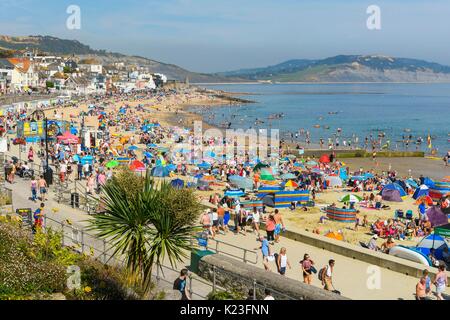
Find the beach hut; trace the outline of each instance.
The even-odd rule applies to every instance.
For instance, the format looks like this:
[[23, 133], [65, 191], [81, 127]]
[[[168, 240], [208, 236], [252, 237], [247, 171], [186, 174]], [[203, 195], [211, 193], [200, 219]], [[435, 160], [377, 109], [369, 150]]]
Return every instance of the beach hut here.
[[429, 194], [429, 187], [424, 184], [421, 185], [421, 186], [416, 189], [413, 195], [413, 199], [417, 199], [416, 200], [424, 196], [428, 196]]
[[348, 223], [355, 223], [356, 219], [356, 210], [354, 209], [345, 209], [329, 206], [325, 208], [325, 210], [327, 218], [334, 221]]
[[382, 197], [383, 200], [393, 202], [401, 202], [403, 201], [399, 191], [394, 189], [383, 189], [381, 193]]

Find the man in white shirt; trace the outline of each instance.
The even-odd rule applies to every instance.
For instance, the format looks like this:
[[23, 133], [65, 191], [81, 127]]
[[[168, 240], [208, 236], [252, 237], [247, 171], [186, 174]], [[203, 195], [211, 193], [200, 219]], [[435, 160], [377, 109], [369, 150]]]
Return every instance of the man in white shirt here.
[[273, 296], [272, 297], [271, 292], [270, 290], [266, 288], [265, 291], [265, 296], [264, 300], [275, 300]]

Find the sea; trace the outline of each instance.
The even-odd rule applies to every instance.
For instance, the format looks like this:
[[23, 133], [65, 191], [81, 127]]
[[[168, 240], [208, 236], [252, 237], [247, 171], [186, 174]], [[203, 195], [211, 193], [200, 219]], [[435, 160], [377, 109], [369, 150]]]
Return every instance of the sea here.
[[[450, 148], [450, 84], [401, 84], [385, 83], [353, 84], [246, 84], [202, 85], [201, 87], [235, 93], [235, 96], [254, 101], [255, 103], [207, 108], [203, 106], [194, 106], [189, 110], [203, 115], [205, 121], [215, 125], [224, 127], [230, 122], [233, 129], [239, 128], [246, 129], [251, 128], [280, 129], [280, 136], [288, 141], [293, 137], [294, 142], [306, 147], [306, 137], [308, 132], [310, 143], [317, 146], [321, 138], [326, 148], [329, 140], [335, 144], [337, 138], [342, 148], [344, 139], [354, 147], [358, 141], [358, 147], [364, 147], [365, 138], [376, 140], [382, 135], [382, 146], [389, 140], [389, 150], [420, 150], [429, 153], [433, 150], [439, 155], [445, 154]], [[431, 138], [431, 149], [426, 141], [429, 134]], [[422, 143], [417, 143], [418, 138], [422, 138]], [[298, 133], [297, 139], [294, 133]]]

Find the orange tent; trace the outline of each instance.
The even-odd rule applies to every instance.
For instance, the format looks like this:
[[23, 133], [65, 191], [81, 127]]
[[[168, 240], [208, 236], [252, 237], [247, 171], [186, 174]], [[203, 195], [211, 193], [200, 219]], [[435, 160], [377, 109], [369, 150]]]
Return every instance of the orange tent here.
[[337, 232], [333, 231], [332, 233], [331, 231], [329, 232], [324, 236], [326, 237], [337, 240], [342, 241], [344, 240], [344, 238], [342, 234], [342, 233]]

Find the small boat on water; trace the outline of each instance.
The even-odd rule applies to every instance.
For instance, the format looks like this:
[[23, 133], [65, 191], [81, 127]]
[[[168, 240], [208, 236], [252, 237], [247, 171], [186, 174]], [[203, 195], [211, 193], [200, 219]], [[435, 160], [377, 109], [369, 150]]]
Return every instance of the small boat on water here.
[[312, 127], [316, 128], [320, 128], [320, 126], [321, 125], [317, 124]]

